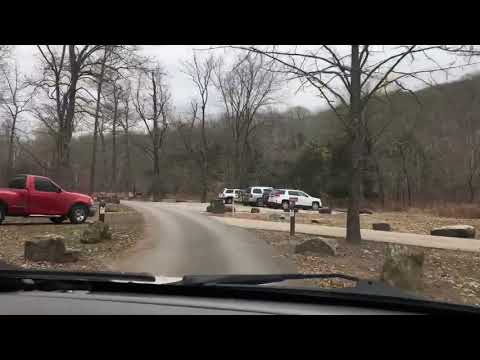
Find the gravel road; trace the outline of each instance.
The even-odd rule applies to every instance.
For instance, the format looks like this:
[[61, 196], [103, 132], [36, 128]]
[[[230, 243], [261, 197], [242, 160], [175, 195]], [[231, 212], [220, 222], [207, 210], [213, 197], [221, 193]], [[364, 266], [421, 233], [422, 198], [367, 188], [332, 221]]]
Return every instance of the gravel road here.
[[207, 204], [176, 204], [130, 201], [125, 201], [126, 205], [130, 206], [143, 214], [146, 222], [145, 239], [139, 242], [138, 246], [125, 257], [113, 264], [114, 268], [122, 271], [147, 272], [167, 276], [180, 276], [190, 274], [255, 274], [287, 273], [297, 272], [294, 264], [283, 257], [278, 256], [268, 244], [258, 239], [249, 231], [221, 223], [201, 213], [205, 208]]

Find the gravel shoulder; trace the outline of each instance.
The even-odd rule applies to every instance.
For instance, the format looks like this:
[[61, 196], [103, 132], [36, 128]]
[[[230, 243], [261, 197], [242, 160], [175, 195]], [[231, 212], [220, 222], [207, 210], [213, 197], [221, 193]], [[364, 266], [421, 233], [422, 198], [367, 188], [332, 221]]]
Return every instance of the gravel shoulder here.
[[[363, 241], [361, 245], [352, 245], [341, 239], [337, 239], [339, 245], [337, 256], [306, 256], [294, 253], [293, 246], [313, 236], [299, 233], [291, 239], [288, 233], [283, 232], [259, 230], [248, 230], [254, 233], [259, 241], [264, 241], [273, 246], [279, 255], [289, 259], [295, 263], [299, 272], [304, 273], [342, 273], [366, 279], [379, 280], [383, 264], [386, 243]], [[474, 305], [480, 305], [480, 254], [476, 253], [450, 250], [428, 249], [410, 246], [412, 250], [425, 252], [424, 276], [423, 281], [424, 287], [420, 294], [433, 300]], [[340, 280], [330, 280], [326, 281], [311, 281], [310, 285], [325, 287], [343, 287], [352, 286], [351, 282]]]
[[[128, 206], [122, 205], [111, 205], [107, 207], [106, 221], [112, 229], [112, 239], [96, 244], [82, 244], [79, 240], [80, 235], [88, 224], [74, 225], [67, 222], [59, 225], [52, 224], [48, 219], [38, 218], [8, 218], [0, 227], [0, 268], [7, 266], [12, 266], [29, 269], [44, 269], [72, 271], [105, 271], [112, 270], [111, 263], [120, 256], [128, 249], [134, 246], [143, 235], [143, 227], [144, 221], [142, 215]], [[66, 247], [71, 249], [80, 251], [80, 256], [78, 262], [70, 263], [31, 262], [24, 260], [24, 242], [38, 235], [53, 234], [64, 235]]]

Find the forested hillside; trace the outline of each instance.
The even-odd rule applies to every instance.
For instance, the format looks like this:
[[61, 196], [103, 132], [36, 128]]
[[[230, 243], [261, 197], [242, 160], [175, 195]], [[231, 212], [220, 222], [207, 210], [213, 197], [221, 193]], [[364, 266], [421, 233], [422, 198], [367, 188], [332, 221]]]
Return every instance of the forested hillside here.
[[[190, 113], [177, 113], [169, 106], [169, 90], [158, 64], [144, 64], [142, 69], [129, 74], [129, 81], [112, 73], [132, 67], [134, 48], [97, 48], [90, 55], [97, 61], [83, 64], [92, 75], [82, 79], [92, 92], [101, 91], [100, 102], [93, 98], [77, 106], [69, 144], [68, 162], [73, 179], [69, 186], [81, 191], [158, 191], [160, 196], [179, 193], [201, 197], [204, 176], [210, 197], [224, 187], [245, 187], [249, 185], [265, 185], [300, 188], [312, 194], [342, 199], [348, 195], [349, 171], [348, 142], [338, 120], [331, 111], [312, 113], [301, 107], [292, 108], [285, 112], [274, 111], [273, 102], [245, 104], [255, 110], [248, 119], [248, 131], [239, 135], [228, 112], [212, 115], [207, 105], [203, 116], [201, 100], [193, 105]], [[395, 201], [406, 206], [444, 200], [476, 201], [478, 195], [480, 162], [480, 76], [472, 76], [462, 80], [426, 88], [415, 93], [403, 91], [375, 97], [361, 114], [365, 118], [367, 139], [364, 151], [363, 197], [381, 202]], [[45, 52], [44, 78], [37, 81], [35, 90], [28, 88], [32, 83], [18, 83], [17, 102], [24, 99], [29, 115], [20, 113], [16, 124], [12, 124], [13, 117], [6, 104], [12, 104], [8, 86], [3, 85], [3, 105], [0, 121], [0, 175], [4, 182], [11, 173], [33, 173], [59, 177], [59, 168], [67, 158], [58, 160], [63, 125], [54, 121], [55, 104], [70, 106], [53, 96], [51, 89], [55, 89], [55, 69], [51, 68]], [[212, 67], [210, 85], [224, 91], [222, 100], [233, 105], [236, 89], [244, 83], [236, 82], [234, 69]], [[250, 85], [273, 99], [277, 80], [261, 70], [258, 59], [252, 58], [242, 70], [258, 76]], [[164, 91], [156, 100], [158, 107], [148, 111], [150, 90]], [[3, 73], [5, 79], [15, 82], [15, 70]], [[158, 149], [158, 170], [154, 165]]]

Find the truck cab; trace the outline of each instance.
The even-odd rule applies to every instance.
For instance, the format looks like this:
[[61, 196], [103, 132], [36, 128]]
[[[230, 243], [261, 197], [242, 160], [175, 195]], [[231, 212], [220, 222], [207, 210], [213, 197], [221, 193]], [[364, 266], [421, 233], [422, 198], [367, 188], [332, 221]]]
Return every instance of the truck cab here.
[[0, 188], [0, 223], [8, 216], [35, 217], [48, 217], [53, 223], [60, 223], [64, 221], [68, 218], [71, 223], [77, 224], [85, 222], [87, 218], [95, 215], [95, 208], [93, 199], [88, 195], [66, 191], [53, 181], [47, 177], [32, 175], [17, 175], [11, 179], [7, 188]]

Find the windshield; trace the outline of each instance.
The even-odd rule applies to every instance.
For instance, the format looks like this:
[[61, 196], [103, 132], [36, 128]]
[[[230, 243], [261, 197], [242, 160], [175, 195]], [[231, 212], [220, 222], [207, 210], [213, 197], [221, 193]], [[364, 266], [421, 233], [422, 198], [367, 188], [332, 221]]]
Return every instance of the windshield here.
[[[147, 272], [162, 276], [237, 274], [261, 275], [284, 273], [340, 273], [361, 279], [374, 280], [433, 300], [473, 305], [480, 304], [480, 125], [480, 76], [474, 64], [480, 59], [480, 47], [359, 45], [259, 46], [224, 46], [88, 45], [0, 45], [0, 268], [11, 267], [30, 270]], [[317, 289], [352, 287], [348, 278], [293, 279], [287, 286]]]

